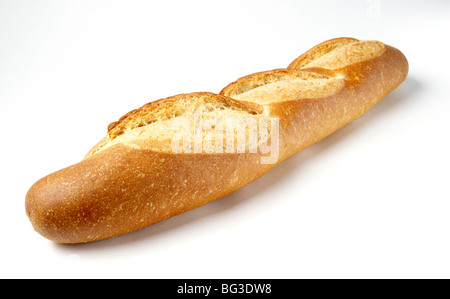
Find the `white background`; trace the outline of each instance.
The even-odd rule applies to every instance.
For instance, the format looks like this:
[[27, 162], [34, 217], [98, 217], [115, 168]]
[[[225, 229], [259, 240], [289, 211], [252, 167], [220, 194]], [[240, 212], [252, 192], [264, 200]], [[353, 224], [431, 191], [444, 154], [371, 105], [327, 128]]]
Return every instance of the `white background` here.
[[[0, 1], [0, 115], [1, 141], [0, 278], [450, 278], [450, 253], [449, 130], [450, 126], [449, 57], [450, 1], [242, 1], [102, 1], [88, 0], [52, 1]], [[255, 182], [223, 199], [136, 232], [108, 240], [75, 246], [55, 244], [34, 232], [25, 214], [24, 201], [27, 190], [41, 177], [79, 161], [89, 149], [106, 134], [107, 125], [129, 111], [153, 100], [177, 94], [198, 91], [218, 92], [231, 81], [254, 72], [284, 67], [303, 52], [320, 42], [341, 36], [379, 40], [400, 49], [410, 61], [410, 72], [406, 81], [365, 115], [329, 137], [284, 162]]]

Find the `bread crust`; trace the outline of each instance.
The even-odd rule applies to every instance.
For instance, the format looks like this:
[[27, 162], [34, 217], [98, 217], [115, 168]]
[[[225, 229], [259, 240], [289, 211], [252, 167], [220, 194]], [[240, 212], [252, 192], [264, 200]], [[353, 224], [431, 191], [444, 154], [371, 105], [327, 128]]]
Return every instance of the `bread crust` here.
[[[287, 158], [331, 134], [361, 115], [404, 81], [408, 72], [408, 62], [399, 50], [384, 44], [381, 52], [376, 56], [332, 70], [321, 68], [300, 69], [305, 56], [308, 60], [322, 49], [328, 49], [336, 44], [346, 44], [358, 40], [345, 38], [345, 40], [335, 39], [320, 44], [293, 61], [288, 68], [256, 73], [243, 77], [229, 84], [217, 95], [209, 93], [184, 94], [177, 97], [206, 96], [215, 101], [224, 101], [256, 113], [263, 113], [279, 119], [279, 156], [276, 162], [271, 164], [260, 164], [262, 153], [176, 153], [160, 151], [142, 146], [138, 148], [123, 144], [116, 144], [104, 150], [98, 151], [107, 141], [109, 135], [90, 151], [83, 161], [42, 178], [31, 187], [26, 196], [26, 212], [35, 230], [48, 239], [61, 243], [83, 243], [114, 237], [148, 226], [221, 198], [243, 187], [261, 176]], [[233, 100], [237, 90], [245, 86], [256, 86], [268, 78], [283, 76], [321, 75], [341, 79], [344, 83], [334, 94], [324, 97], [302, 98], [263, 104]], [[109, 133], [148, 108], [157, 106], [178, 99], [171, 97], [144, 106], [127, 114], [107, 129]]]
[[38, 181], [27, 193], [26, 207], [27, 213], [37, 232], [48, 239], [61, 243], [83, 243], [112, 237], [142, 228], [192, 209], [234, 192], [260, 176], [274, 166], [270, 164], [259, 165], [258, 154], [180, 154], [157, 152], [150, 150], [138, 150], [122, 145], [116, 145], [81, 162], [50, 175]]

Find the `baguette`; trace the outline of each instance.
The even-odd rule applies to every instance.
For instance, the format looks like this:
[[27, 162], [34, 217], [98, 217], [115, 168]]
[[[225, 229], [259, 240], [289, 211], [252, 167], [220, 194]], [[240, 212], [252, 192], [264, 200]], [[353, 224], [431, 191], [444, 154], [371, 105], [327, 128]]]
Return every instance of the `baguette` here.
[[[408, 72], [408, 62], [399, 50], [377, 41], [361, 41], [351, 38], [337, 38], [319, 44], [297, 58], [286, 68], [255, 73], [238, 79], [225, 87], [217, 94], [206, 92], [182, 94], [151, 102], [128, 113], [109, 126], [107, 135], [89, 151], [81, 162], [51, 174], [37, 181], [27, 192], [25, 202], [26, 212], [35, 230], [44, 237], [59, 243], [84, 243], [110, 238], [134, 231], [206, 204], [236, 191], [263, 175], [284, 160], [331, 134], [361, 115], [404, 81]], [[231, 133], [223, 128], [231, 128]]]

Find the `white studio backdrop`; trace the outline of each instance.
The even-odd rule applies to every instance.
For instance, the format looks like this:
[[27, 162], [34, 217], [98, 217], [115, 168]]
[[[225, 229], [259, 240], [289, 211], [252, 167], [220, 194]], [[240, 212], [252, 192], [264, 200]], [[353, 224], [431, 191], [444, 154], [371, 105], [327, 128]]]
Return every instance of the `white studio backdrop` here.
[[[3, 133], [0, 150], [0, 176], [2, 199], [0, 266], [0, 278], [421, 278], [450, 277], [450, 252], [449, 129], [448, 37], [450, 2], [446, 1], [162, 1], [112, 1], [89, 0], [46, 1], [2, 0], [0, 5], [0, 123]], [[106, 134], [107, 125], [129, 111], [151, 101], [181, 93], [200, 91], [218, 92], [231, 81], [250, 73], [284, 67], [309, 48], [325, 40], [342, 36], [378, 40], [400, 49], [409, 60], [410, 72], [404, 83], [363, 116], [329, 137], [284, 162], [261, 178], [226, 198], [136, 232], [112, 239], [83, 245], [65, 246], [52, 243], [34, 232], [25, 214], [24, 201], [27, 190], [41, 177], [77, 162]]]

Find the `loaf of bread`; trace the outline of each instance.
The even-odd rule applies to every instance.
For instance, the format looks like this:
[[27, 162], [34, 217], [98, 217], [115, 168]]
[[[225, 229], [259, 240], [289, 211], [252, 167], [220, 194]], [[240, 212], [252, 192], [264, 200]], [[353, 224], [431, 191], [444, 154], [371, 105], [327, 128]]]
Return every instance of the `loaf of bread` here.
[[377, 41], [362, 41], [351, 38], [337, 38], [319, 44], [297, 58], [286, 68], [255, 73], [238, 79], [228, 85], [218, 94], [206, 92], [182, 94], [151, 102], [126, 114], [117, 121], [109, 125], [107, 135], [89, 151], [82, 161], [42, 178], [31, 187], [26, 196], [26, 212], [35, 230], [43, 236], [58, 243], [84, 243], [113, 237], [137, 230], [221, 198], [243, 187], [261, 176], [287, 158], [326, 137], [361, 115], [404, 81], [408, 72], [408, 62], [399, 50]]

